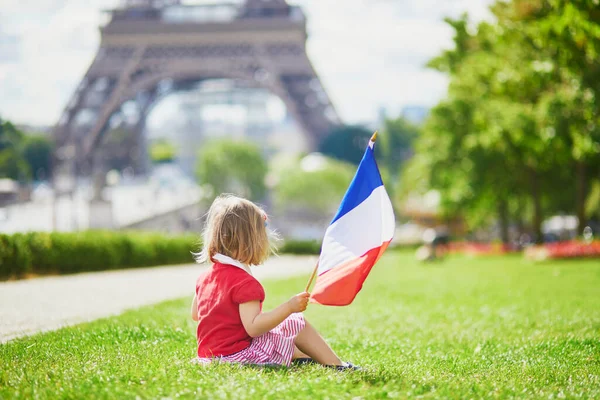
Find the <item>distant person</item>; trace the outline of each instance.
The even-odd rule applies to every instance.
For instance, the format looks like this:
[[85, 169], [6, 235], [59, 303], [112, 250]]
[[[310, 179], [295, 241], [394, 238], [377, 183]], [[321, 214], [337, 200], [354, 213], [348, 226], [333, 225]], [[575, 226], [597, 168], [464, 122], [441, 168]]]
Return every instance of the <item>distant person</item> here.
[[433, 252], [436, 259], [441, 259], [445, 257], [447, 253], [448, 249], [449, 241], [449, 235], [447, 229], [443, 227], [440, 227], [435, 230], [435, 234], [434, 238], [432, 242]]
[[247, 200], [230, 195], [222, 195], [216, 199], [210, 207], [203, 237], [203, 248], [197, 258], [198, 263], [213, 262], [212, 266], [197, 279], [196, 290], [191, 309], [192, 318], [197, 322], [198, 361], [205, 364], [214, 361], [249, 364], [275, 364], [287, 366], [294, 360], [298, 363], [317, 363], [340, 370], [359, 369], [350, 363], [342, 362], [320, 335], [304, 318], [301, 312], [307, 308], [309, 292], [300, 293], [271, 311], [263, 312], [262, 307], [266, 295], [262, 286], [253, 276], [249, 266], [262, 264], [271, 252], [267, 229], [267, 214], [258, 206]]
[[449, 237], [446, 230], [441, 228], [437, 230], [433, 228], [427, 228], [423, 234], [423, 246], [418, 247], [416, 254], [416, 258], [420, 261], [431, 261], [443, 259], [447, 252], [447, 248], [449, 240]]

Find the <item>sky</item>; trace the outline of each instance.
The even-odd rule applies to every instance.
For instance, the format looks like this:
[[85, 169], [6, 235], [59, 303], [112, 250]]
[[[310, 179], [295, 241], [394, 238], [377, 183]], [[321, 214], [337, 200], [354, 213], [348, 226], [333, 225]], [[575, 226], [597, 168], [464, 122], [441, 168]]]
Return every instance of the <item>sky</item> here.
[[[406, 105], [432, 106], [444, 96], [448, 81], [443, 75], [425, 68], [425, 63], [444, 49], [452, 46], [452, 32], [441, 19], [445, 16], [457, 16], [466, 11], [474, 21], [490, 18], [489, 8], [490, 0], [305, 0], [288, 1], [302, 6], [308, 19], [308, 32], [307, 53], [344, 123], [357, 123], [376, 120], [381, 108], [385, 108], [390, 116], [396, 116]], [[22, 124], [35, 125], [54, 125], [72, 93], [92, 61], [99, 44], [99, 26], [105, 17], [101, 11], [117, 4], [116, 0], [0, 0], [0, 117]]]

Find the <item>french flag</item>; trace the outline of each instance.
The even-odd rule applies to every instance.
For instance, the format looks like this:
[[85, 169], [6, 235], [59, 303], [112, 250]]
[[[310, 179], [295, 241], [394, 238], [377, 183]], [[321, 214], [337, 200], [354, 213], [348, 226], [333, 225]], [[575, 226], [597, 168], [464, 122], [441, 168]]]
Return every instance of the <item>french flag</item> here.
[[353, 179], [342, 201], [338, 211], [325, 233], [317, 269], [318, 277], [311, 295], [311, 302], [327, 305], [341, 306], [350, 304], [361, 289], [364, 281], [374, 265], [379, 259], [392, 240], [395, 229], [395, 218], [391, 202], [383, 184], [379, 170], [374, 157], [374, 144], [376, 137], [376, 132], [370, 141]]

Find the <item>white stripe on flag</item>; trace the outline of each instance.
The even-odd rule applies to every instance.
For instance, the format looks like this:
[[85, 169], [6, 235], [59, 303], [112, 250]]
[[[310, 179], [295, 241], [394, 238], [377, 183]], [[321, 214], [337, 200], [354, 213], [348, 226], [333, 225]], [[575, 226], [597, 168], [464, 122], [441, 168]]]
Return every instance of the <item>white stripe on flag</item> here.
[[395, 227], [395, 220], [391, 202], [383, 186], [379, 186], [361, 203], [341, 217], [329, 226], [325, 234], [321, 256], [319, 262], [318, 275], [344, 262], [361, 256], [370, 250], [377, 247], [393, 238]]

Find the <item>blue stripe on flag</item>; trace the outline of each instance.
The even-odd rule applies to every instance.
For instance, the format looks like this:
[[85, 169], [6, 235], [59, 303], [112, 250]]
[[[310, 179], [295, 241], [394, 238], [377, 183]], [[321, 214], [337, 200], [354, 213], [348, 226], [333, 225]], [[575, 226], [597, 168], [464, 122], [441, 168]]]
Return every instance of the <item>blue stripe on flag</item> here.
[[337, 213], [330, 224], [332, 224], [337, 220], [360, 204], [378, 187], [383, 185], [383, 183], [374, 156], [374, 152], [372, 148], [368, 146], [362, 159], [359, 165], [356, 173], [342, 201]]

